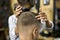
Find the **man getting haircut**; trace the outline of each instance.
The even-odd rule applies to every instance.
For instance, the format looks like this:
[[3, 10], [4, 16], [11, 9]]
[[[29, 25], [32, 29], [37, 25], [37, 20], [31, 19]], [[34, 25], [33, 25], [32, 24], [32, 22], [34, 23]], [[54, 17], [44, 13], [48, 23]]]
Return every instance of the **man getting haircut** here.
[[25, 12], [21, 13], [22, 14], [18, 17], [17, 26], [17, 27], [19, 31], [19, 36], [20, 40], [38, 40], [39, 30], [41, 26], [40, 27], [40, 22], [35, 18], [35, 14], [31, 12]]

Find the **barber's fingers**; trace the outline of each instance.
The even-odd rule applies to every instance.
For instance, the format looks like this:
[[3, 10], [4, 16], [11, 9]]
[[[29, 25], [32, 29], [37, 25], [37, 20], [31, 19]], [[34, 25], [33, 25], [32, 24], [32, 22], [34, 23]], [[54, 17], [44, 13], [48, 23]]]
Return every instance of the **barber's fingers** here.
[[17, 12], [21, 10], [22, 8], [22, 7], [18, 9], [16, 9]]
[[35, 16], [35, 18], [36, 18], [40, 17], [40, 13], [39, 15]]
[[22, 7], [23, 6], [18, 5], [16, 9], [18, 9]]
[[18, 11], [21, 12], [22, 12], [22, 10]]
[[43, 21], [47, 21], [48, 19], [39, 18], [36, 20], [39, 20], [43, 19]]
[[39, 17], [41, 18], [37, 18], [37, 20], [42, 20], [40, 19], [47, 20], [47, 18], [43, 17]]
[[16, 8], [16, 11], [20, 11], [22, 8], [20, 5]]
[[45, 17], [39, 17], [41, 18], [37, 18], [37, 20], [40, 20], [44, 18]]
[[34, 17], [37, 18], [43, 17], [47, 18], [47, 15], [38, 15]]
[[21, 7], [20, 9], [17, 9], [16, 12], [17, 12], [21, 11]]
[[21, 10], [17, 12], [19, 14], [23, 11]]
[[35, 18], [40, 18], [41, 16], [42, 15], [39, 15], [35, 16]]
[[43, 12], [39, 12], [39, 15], [45, 15], [47, 14]]

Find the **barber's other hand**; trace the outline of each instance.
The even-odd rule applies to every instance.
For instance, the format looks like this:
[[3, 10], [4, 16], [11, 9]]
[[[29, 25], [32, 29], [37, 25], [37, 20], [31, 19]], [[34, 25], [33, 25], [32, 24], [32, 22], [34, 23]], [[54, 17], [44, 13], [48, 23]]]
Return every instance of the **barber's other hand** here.
[[40, 22], [42, 18], [45, 23], [46, 21], [46, 26], [50, 28], [51, 26], [52, 28], [52, 25], [47, 18], [47, 17], [46, 13], [45, 13], [41, 11], [38, 13], [40, 14], [34, 17], [38, 19], [36, 20], [40, 20]]
[[38, 15], [34, 17], [38, 19], [36, 20], [39, 20], [44, 19], [42, 20], [47, 21], [47, 17], [46, 13], [42, 12], [39, 12], [39, 15]]

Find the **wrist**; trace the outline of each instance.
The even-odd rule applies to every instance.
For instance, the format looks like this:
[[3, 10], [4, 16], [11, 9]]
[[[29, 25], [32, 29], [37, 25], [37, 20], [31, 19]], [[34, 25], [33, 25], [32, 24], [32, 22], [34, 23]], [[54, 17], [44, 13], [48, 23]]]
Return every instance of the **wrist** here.
[[46, 26], [49, 28], [51, 28], [52, 25], [49, 21], [48, 19], [46, 22]]

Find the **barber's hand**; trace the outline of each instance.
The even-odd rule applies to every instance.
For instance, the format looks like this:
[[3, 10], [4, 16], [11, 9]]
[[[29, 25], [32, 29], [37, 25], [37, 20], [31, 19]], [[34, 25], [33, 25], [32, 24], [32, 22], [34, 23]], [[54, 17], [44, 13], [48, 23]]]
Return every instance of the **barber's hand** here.
[[38, 19], [36, 20], [39, 20], [44, 19], [42, 20], [47, 21], [47, 17], [46, 13], [42, 12], [39, 12], [39, 15], [38, 15], [34, 17]]
[[38, 19], [36, 20], [40, 20], [40, 22], [42, 18], [45, 23], [46, 21], [46, 26], [50, 28], [52, 25], [47, 18], [47, 17], [46, 13], [42, 12], [41, 10], [39, 13], [40, 14], [34, 17]]
[[22, 12], [22, 6], [18, 5], [16, 9], [16, 13], [19, 14]]

